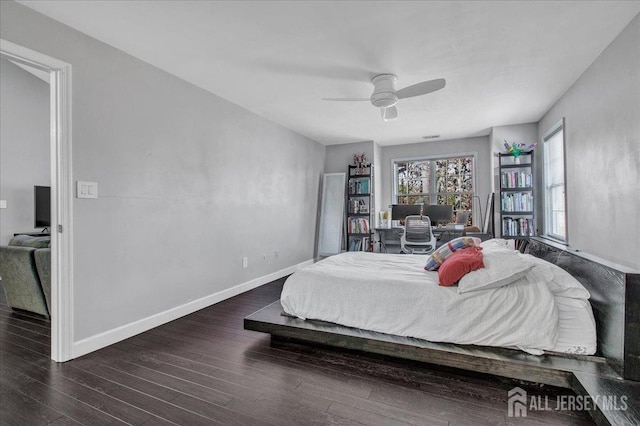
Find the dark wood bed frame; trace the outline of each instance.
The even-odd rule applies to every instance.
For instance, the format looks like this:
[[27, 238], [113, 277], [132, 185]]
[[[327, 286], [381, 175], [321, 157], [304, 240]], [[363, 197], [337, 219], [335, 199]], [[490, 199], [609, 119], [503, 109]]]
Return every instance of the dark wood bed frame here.
[[564, 268], [575, 277], [589, 290], [597, 329], [598, 352], [593, 356], [586, 356], [548, 353], [542, 356], [536, 356], [510, 349], [428, 342], [423, 340], [390, 335], [346, 327], [321, 321], [303, 320], [282, 315], [282, 308], [278, 300], [244, 319], [245, 329], [268, 333], [275, 339], [291, 339], [407, 359], [573, 389], [578, 395], [626, 395], [629, 401], [627, 411], [608, 411], [597, 403], [591, 414], [598, 424], [640, 424], [640, 272], [595, 257], [540, 238], [531, 238], [528, 247], [531, 254]]

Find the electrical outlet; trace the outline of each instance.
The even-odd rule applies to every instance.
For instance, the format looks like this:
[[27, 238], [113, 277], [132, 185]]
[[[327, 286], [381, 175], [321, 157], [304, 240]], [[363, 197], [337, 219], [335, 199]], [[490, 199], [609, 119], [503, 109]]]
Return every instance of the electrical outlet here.
[[242, 267], [244, 268], [248, 268], [248, 257], [243, 257], [242, 260]]
[[274, 258], [277, 259], [279, 258], [279, 252], [280, 251], [276, 250], [274, 252]]
[[261, 258], [263, 261], [267, 261], [268, 257], [266, 256], [268, 255], [263, 253], [261, 256]]

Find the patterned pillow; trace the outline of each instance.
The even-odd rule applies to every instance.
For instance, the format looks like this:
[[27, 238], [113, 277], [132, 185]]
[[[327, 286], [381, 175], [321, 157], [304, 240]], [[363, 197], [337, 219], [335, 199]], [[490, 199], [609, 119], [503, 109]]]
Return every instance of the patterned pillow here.
[[444, 244], [428, 257], [426, 265], [424, 269], [430, 271], [434, 271], [438, 269], [442, 263], [456, 251], [468, 247], [475, 246], [479, 246], [482, 242], [480, 238], [474, 237], [458, 237]]

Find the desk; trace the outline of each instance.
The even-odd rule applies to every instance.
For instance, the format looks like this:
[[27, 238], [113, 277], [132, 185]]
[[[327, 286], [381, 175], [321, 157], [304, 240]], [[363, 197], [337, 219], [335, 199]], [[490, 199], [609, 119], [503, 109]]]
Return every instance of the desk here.
[[[377, 227], [373, 229], [380, 235], [379, 239], [380, 245], [380, 251], [384, 253], [400, 253], [400, 238], [404, 232], [404, 226], [393, 226], [388, 228], [383, 228]], [[438, 247], [439, 246], [452, 239], [462, 236], [464, 233], [464, 227], [456, 227], [454, 223], [449, 225], [440, 227], [432, 227], [432, 231], [436, 238]]]
[[374, 231], [379, 234], [380, 252], [385, 253], [400, 253], [400, 238], [404, 233], [404, 226], [395, 227], [383, 228], [374, 228]]
[[433, 227], [432, 231], [436, 237], [438, 242], [441, 244], [443, 243], [464, 235], [464, 226], [461, 226], [453, 224], [449, 224], [441, 227]]

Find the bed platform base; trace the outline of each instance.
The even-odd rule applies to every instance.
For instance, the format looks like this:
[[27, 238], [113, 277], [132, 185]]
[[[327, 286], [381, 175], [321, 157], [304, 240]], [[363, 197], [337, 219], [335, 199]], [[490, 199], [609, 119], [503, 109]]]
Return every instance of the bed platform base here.
[[627, 411], [614, 411], [603, 409], [600, 404], [596, 404], [596, 409], [590, 413], [598, 425], [623, 425], [640, 424], [640, 383], [623, 380], [604, 358], [597, 356], [585, 356], [560, 354], [530, 355], [518, 350], [432, 342], [411, 338], [390, 335], [352, 328], [315, 320], [303, 320], [283, 315], [281, 303], [277, 301], [244, 318], [244, 329], [271, 334], [272, 339], [300, 341], [352, 350], [360, 351], [461, 369], [572, 389], [577, 395], [626, 395], [630, 402]]
[[596, 324], [598, 353], [594, 356], [574, 356], [563, 354], [546, 354], [540, 357], [509, 349], [439, 343], [372, 332], [319, 321], [297, 319], [281, 315], [282, 307], [278, 301], [245, 318], [244, 325], [246, 329], [272, 334], [273, 338], [293, 339], [325, 345], [406, 359], [573, 389], [577, 394], [585, 396], [608, 395], [627, 396], [628, 410], [609, 410], [602, 406], [603, 398], [595, 399], [596, 409], [590, 412], [599, 425], [640, 425], [640, 272], [534, 236], [529, 240], [528, 249], [531, 254], [555, 264], [569, 272], [589, 290]]
[[491, 374], [566, 388], [572, 388], [572, 371], [621, 378], [609, 367], [604, 358], [593, 356], [577, 356], [547, 355], [543, 357], [532, 355], [516, 350], [469, 345], [461, 345], [445, 343], [436, 343], [414, 338], [396, 336], [347, 327], [321, 321], [300, 319], [282, 315], [283, 310], [280, 302], [276, 301], [244, 319], [244, 328], [270, 334], [277, 337], [294, 339], [318, 344], [371, 353]]

